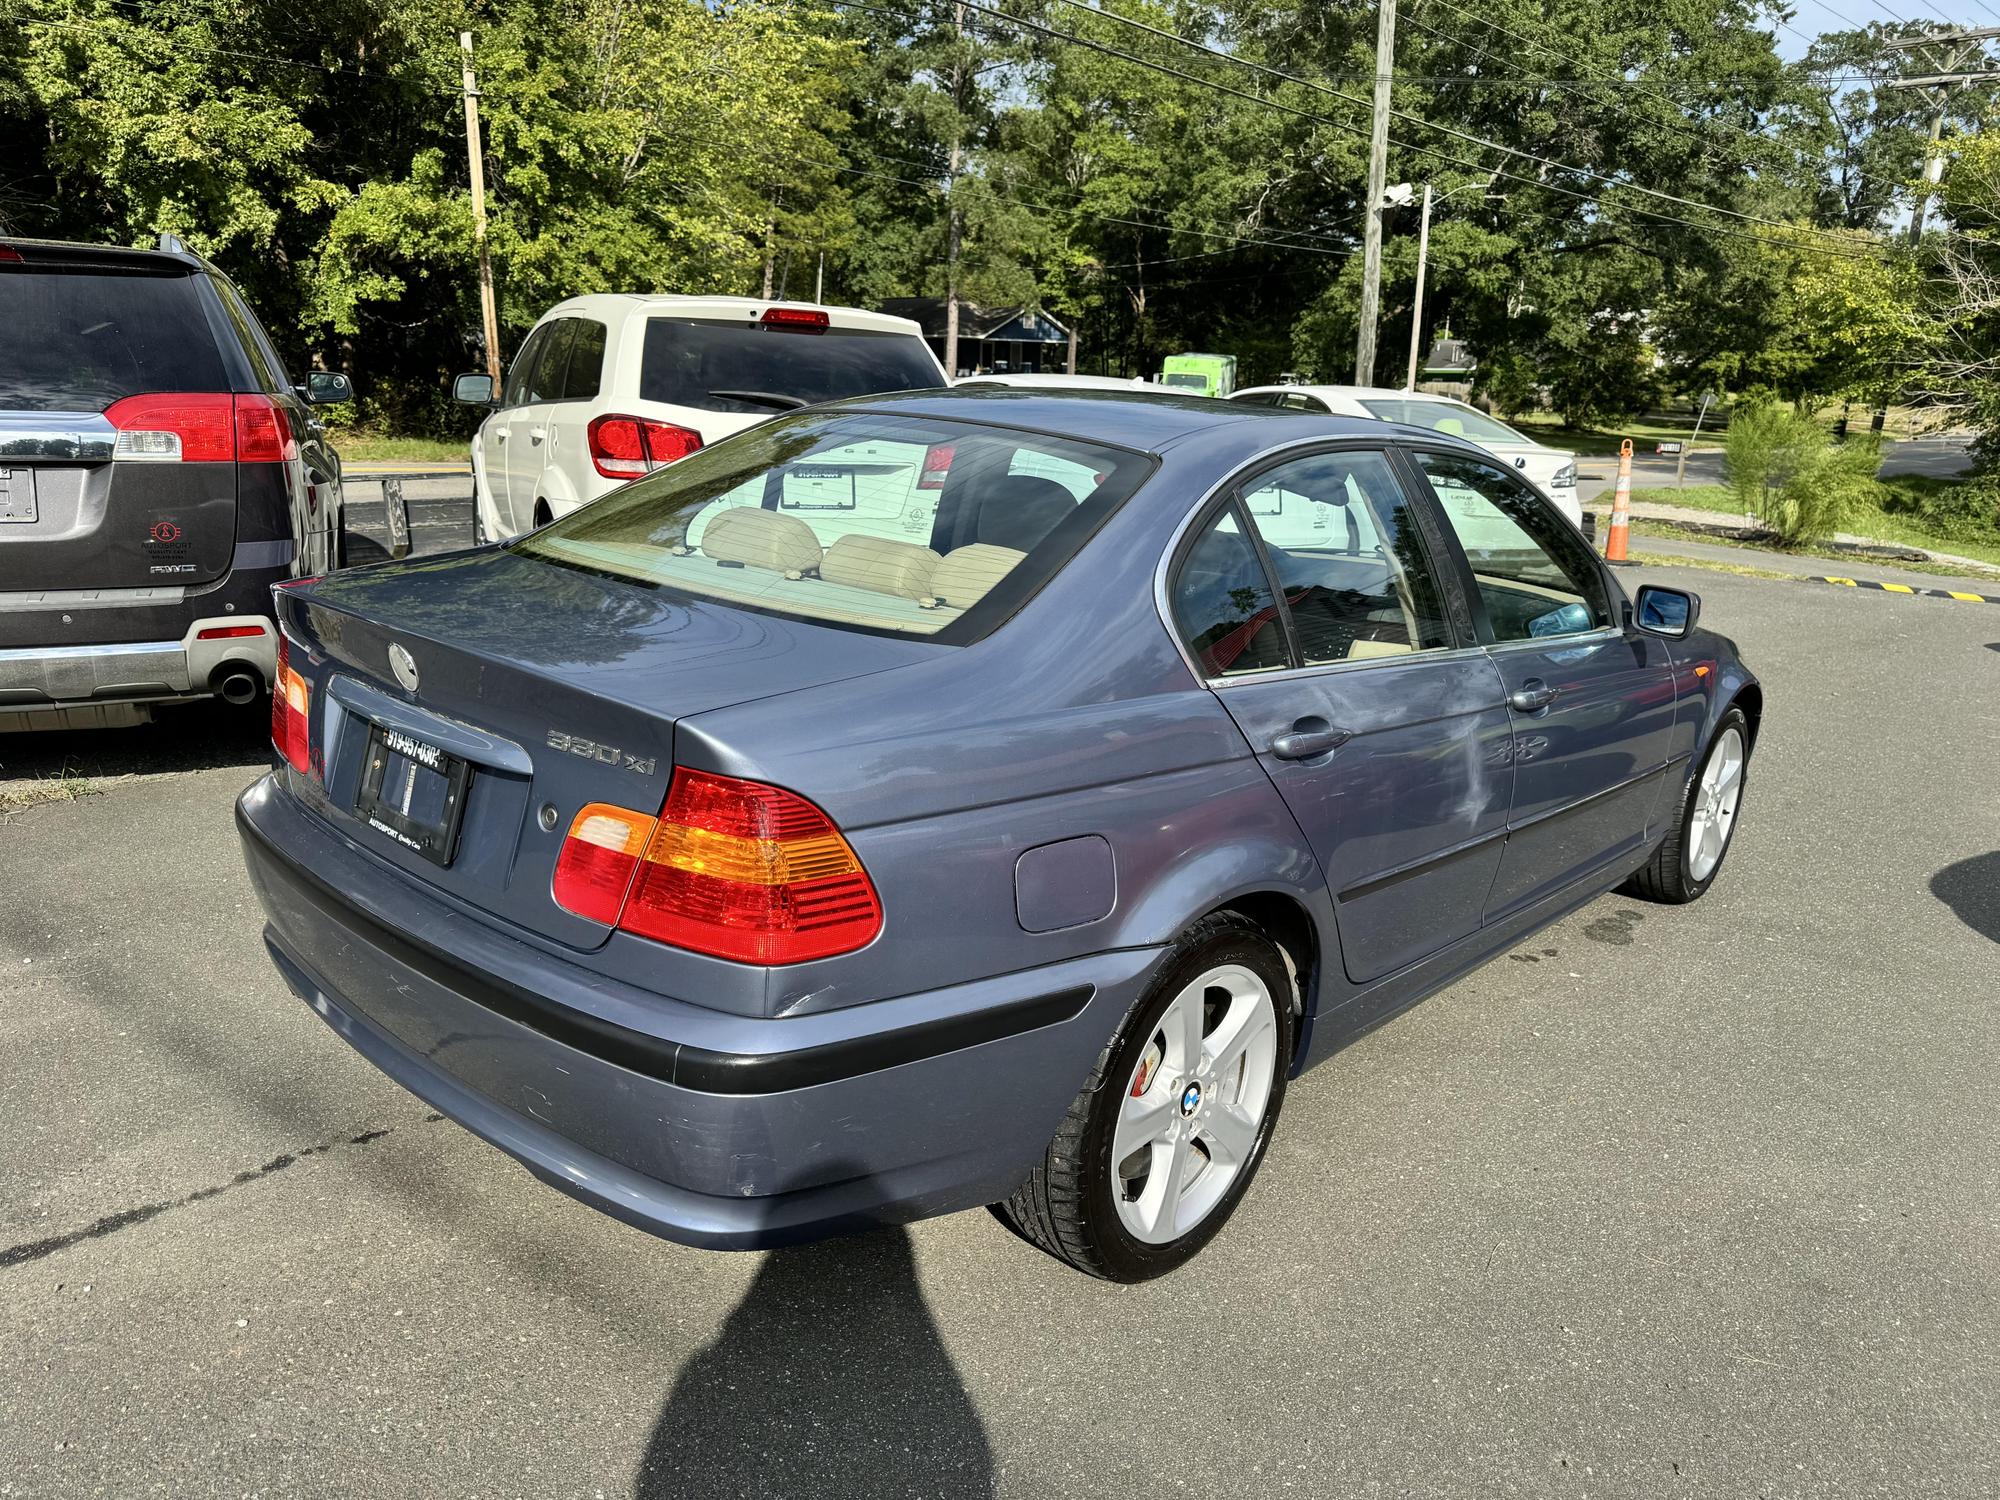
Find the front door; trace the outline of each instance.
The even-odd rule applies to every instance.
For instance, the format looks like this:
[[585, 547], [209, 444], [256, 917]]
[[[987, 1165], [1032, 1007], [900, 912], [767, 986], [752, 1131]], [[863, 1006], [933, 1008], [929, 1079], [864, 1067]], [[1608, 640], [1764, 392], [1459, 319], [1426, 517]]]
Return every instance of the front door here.
[[550, 405], [548, 385], [561, 381], [572, 323], [564, 319], [538, 326], [529, 336], [509, 373], [502, 408], [492, 423], [500, 460], [496, 467], [491, 452], [487, 458], [489, 482], [497, 475], [504, 476], [494, 491], [510, 534], [530, 529], [546, 455]]
[[1499, 861], [1512, 785], [1510, 718], [1493, 661], [1471, 646], [1470, 622], [1449, 620], [1433, 548], [1389, 462], [1379, 451], [1336, 451], [1293, 459], [1254, 478], [1194, 530], [1178, 560], [1171, 597], [1182, 639], [1292, 811], [1332, 890], [1344, 967], [1352, 982], [1368, 984], [1424, 958], [1475, 930]]
[[1637, 852], [1670, 809], [1661, 802], [1677, 692], [1666, 642], [1629, 627], [1621, 598], [1578, 533], [1532, 488], [1495, 462], [1452, 453], [1416, 449], [1411, 455], [1427, 477], [1463, 558], [1477, 622], [1508, 696], [1513, 726], [1514, 793], [1504, 854], [1487, 905], [1487, 920], [1497, 920]]

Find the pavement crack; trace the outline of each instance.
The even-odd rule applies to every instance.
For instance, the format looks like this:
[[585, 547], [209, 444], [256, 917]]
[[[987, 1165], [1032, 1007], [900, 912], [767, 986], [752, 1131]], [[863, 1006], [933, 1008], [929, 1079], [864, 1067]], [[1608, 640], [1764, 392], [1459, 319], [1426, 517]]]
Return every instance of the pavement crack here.
[[[0, 1249], [0, 1270], [36, 1261], [83, 1242], [101, 1238], [152, 1219], [167, 1211], [199, 1203], [285, 1170], [305, 1160], [346, 1146], [366, 1146], [392, 1133], [392, 1128], [380, 1128], [279, 1154], [257, 1167], [238, 1172], [229, 1181], [198, 1189], [183, 1196], [121, 1210], [64, 1233]], [[422, 1117], [425, 1124], [440, 1122], [444, 1116], [432, 1112]]]

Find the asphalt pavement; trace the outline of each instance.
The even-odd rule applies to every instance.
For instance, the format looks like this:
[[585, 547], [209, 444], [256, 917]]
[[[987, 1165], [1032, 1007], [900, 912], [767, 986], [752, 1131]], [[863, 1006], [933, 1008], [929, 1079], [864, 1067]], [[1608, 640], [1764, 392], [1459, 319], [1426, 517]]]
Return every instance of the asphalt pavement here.
[[377, 1074], [286, 992], [265, 956], [231, 821], [231, 800], [268, 763], [261, 716], [188, 709], [145, 731], [0, 742], [0, 788], [54, 798], [0, 816], [0, 1307], [0, 1496], [975, 1496], [1988, 1496], [2000, 1491], [2000, 1005], [2000, 607], [1655, 568], [1704, 594], [1706, 622], [1737, 637], [1768, 689], [1737, 847], [1707, 900], [1676, 910], [1608, 896], [1336, 1055], [1293, 1088], [1266, 1167], [1238, 1217], [1189, 1268], [1139, 1288], [1093, 1283], [1033, 1251], [981, 1212], [769, 1256], [698, 1253], [646, 1237], [559, 1196]]
[[[1970, 469], [1969, 436], [1949, 434], [1895, 441], [1885, 455], [1879, 472], [1883, 478], [1910, 473], [1946, 479]], [[1668, 488], [1676, 485], [1678, 457], [1654, 454], [1652, 443], [1634, 445], [1633, 488]], [[1610, 494], [1619, 464], [1616, 457], [1586, 456], [1579, 458], [1578, 490], [1580, 503], [1587, 506]], [[1688, 454], [1684, 477], [1687, 485], [1722, 483], [1723, 455], [1719, 448], [1698, 448]]]

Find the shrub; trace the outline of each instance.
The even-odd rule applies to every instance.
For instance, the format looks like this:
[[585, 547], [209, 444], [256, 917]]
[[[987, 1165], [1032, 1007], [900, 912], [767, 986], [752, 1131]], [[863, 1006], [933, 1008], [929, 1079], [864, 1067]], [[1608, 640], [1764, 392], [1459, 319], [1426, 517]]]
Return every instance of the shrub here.
[[1964, 481], [1902, 476], [1881, 483], [1877, 502], [1885, 513], [1906, 518], [1932, 535], [1953, 540], [1990, 543], [2000, 538], [2000, 475], [1984, 475]]
[[1795, 547], [1826, 539], [1876, 494], [1875, 473], [1881, 459], [1876, 442], [1855, 436], [1839, 444], [1811, 418], [1776, 402], [1739, 403], [1732, 414], [1725, 445], [1725, 479], [1744, 512], [1757, 518], [1782, 546]]

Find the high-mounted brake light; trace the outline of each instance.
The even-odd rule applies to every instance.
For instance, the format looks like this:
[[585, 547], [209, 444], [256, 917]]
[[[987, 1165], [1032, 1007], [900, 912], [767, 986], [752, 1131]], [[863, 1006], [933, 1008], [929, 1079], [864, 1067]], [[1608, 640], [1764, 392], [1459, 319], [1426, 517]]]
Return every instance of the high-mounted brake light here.
[[781, 306], [772, 306], [764, 312], [759, 321], [762, 326], [797, 331], [825, 331], [830, 325], [830, 316], [823, 310]]
[[144, 462], [288, 462], [298, 456], [298, 445], [285, 410], [271, 398], [261, 394], [233, 395], [225, 393], [169, 393], [128, 396], [110, 405], [103, 415], [117, 431], [113, 459]]
[[920, 490], [943, 490], [955, 453], [955, 444], [934, 444], [927, 449], [916, 488]]
[[275, 678], [272, 697], [272, 740], [278, 752], [293, 769], [303, 774], [311, 774], [310, 725], [310, 687], [290, 665], [288, 640], [281, 631], [279, 637]]
[[882, 910], [873, 885], [854, 852], [825, 813], [795, 793], [766, 784], [683, 768], [677, 770], [659, 819], [598, 803], [583, 809], [573, 822], [557, 864], [553, 895], [564, 908], [631, 933], [709, 956], [768, 966], [798, 963], [852, 951], [872, 941], [882, 929]]
[[608, 414], [594, 419], [587, 428], [588, 447], [597, 472], [606, 478], [624, 479], [640, 477], [658, 467], [675, 461], [701, 448], [701, 435], [690, 429], [665, 422], [624, 415]]
[[7, 245], [0, 245], [0, 262], [19, 263], [24, 263], [24, 258], [18, 249]]

